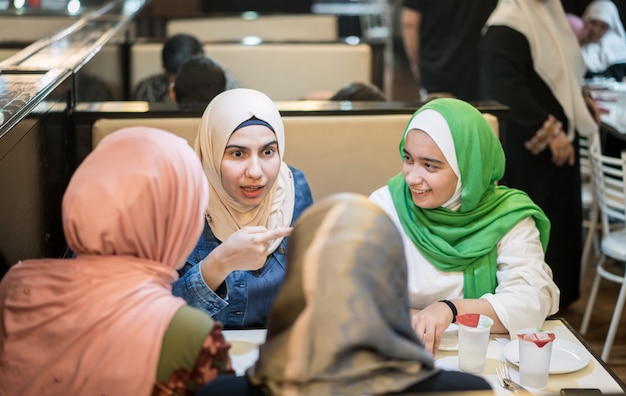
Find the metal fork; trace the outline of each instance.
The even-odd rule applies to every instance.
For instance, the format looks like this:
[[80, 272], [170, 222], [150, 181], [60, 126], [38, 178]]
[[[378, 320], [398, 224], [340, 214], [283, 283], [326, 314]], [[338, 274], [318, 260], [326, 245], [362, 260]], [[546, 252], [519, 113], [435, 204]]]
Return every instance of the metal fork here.
[[502, 387], [516, 394], [521, 395], [530, 395], [531, 393], [522, 386], [515, 382], [511, 380], [508, 366], [504, 363], [498, 363], [496, 366], [496, 373], [498, 377], [499, 382]]

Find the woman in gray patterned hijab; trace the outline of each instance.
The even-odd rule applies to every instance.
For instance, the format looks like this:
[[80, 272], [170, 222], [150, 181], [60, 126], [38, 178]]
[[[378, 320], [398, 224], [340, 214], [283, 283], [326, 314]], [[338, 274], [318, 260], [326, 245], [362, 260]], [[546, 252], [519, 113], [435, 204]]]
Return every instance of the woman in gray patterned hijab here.
[[288, 244], [286, 277], [270, 312], [266, 342], [260, 348], [258, 361], [247, 373], [247, 388], [219, 378], [203, 389], [200, 395], [223, 392], [251, 395], [378, 395], [405, 392], [424, 392], [491, 389], [482, 378], [459, 372], [440, 371], [434, 367], [434, 358], [424, 348], [411, 326], [407, 284], [407, 270], [401, 236], [393, 223], [381, 209], [361, 194], [344, 193], [331, 196], [314, 204], [296, 222]]

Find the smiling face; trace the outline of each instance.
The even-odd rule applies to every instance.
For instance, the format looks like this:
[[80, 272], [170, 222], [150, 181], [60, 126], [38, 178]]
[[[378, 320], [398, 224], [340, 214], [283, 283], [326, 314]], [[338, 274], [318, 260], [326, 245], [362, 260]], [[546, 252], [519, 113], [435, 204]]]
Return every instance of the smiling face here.
[[458, 179], [442, 152], [431, 137], [422, 130], [415, 129], [408, 132], [406, 138], [402, 171], [405, 180], [411, 191], [413, 201], [415, 205], [424, 209], [431, 209], [439, 207], [451, 198], [455, 191]]
[[254, 207], [260, 204], [270, 191], [276, 180], [281, 164], [276, 136], [269, 128], [261, 125], [249, 125], [234, 132], [230, 137], [226, 145], [220, 167], [222, 184], [226, 192], [236, 201], [240, 204], [249, 207]]

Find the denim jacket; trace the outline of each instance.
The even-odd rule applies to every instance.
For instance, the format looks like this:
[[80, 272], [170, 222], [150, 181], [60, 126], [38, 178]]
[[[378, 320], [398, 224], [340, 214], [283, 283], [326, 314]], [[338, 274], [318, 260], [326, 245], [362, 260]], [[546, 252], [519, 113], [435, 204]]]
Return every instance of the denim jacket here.
[[[230, 273], [225, 280], [225, 291], [222, 297], [215, 291], [209, 288], [201, 275], [199, 263], [214, 249], [221, 243], [213, 234], [207, 222], [194, 250], [188, 258], [186, 263], [180, 271], [181, 276], [173, 285], [173, 295], [183, 297], [187, 303], [208, 313], [216, 320], [221, 321], [226, 328], [244, 328], [265, 327], [265, 321], [278, 290], [285, 276], [287, 238], [283, 239], [277, 249], [269, 255], [264, 266], [258, 270], [250, 271], [237, 270]], [[304, 175], [300, 170], [290, 167], [294, 179], [295, 195], [295, 200], [292, 225], [305, 209], [311, 205], [313, 201], [312, 195], [307, 181]]]

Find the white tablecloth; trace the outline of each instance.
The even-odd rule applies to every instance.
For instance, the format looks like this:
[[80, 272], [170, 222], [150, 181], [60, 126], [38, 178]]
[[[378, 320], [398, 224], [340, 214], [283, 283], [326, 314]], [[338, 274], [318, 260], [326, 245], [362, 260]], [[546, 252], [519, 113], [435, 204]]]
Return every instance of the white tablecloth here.
[[[543, 328], [552, 331], [556, 334], [557, 339], [565, 340], [579, 345], [589, 353], [590, 361], [584, 368], [570, 373], [550, 375], [549, 384], [544, 390], [528, 389], [534, 393], [542, 395], [558, 395], [561, 388], [597, 388], [606, 394], [621, 394], [625, 392], [620, 383], [613, 377], [613, 373], [605, 368], [602, 364], [577, 337], [563, 321], [556, 319], [545, 321]], [[226, 339], [232, 343], [231, 356], [233, 367], [239, 376], [258, 359], [258, 352], [256, 348], [265, 340], [266, 330], [225, 330], [224, 334]], [[513, 394], [499, 386], [495, 370], [496, 364], [507, 361], [503, 351], [508, 339], [504, 339], [502, 335], [492, 335], [489, 345], [486, 366], [481, 375], [491, 384], [496, 394], [509, 396]], [[453, 370], [458, 370], [458, 362], [457, 351], [439, 351], [436, 356], [436, 365], [442, 369]], [[518, 368], [514, 364], [508, 363], [512, 379], [519, 382]]]

